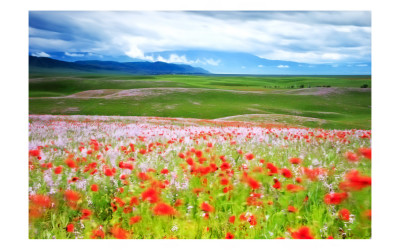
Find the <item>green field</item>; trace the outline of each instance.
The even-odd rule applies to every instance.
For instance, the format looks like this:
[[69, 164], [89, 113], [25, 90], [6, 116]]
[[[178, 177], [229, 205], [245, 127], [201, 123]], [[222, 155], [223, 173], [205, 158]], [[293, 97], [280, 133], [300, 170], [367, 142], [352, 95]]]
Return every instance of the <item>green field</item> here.
[[[29, 114], [63, 114], [139, 116], [181, 117], [190, 118], [238, 120], [254, 120], [262, 122], [274, 122], [297, 126], [318, 127], [334, 129], [371, 129], [371, 76], [212, 76], [163, 75], [157, 76], [109, 75], [91, 75], [77, 74], [69, 76], [59, 75], [31, 74], [29, 81]], [[360, 88], [366, 84], [369, 88]]]

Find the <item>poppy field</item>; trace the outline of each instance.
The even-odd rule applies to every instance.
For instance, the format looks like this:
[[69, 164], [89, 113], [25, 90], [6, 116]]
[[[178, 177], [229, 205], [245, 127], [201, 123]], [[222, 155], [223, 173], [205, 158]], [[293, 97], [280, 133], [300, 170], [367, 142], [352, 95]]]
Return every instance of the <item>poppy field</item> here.
[[367, 239], [371, 238], [371, 130], [330, 130], [314, 128], [280, 126], [276, 124], [189, 119], [141, 117], [67, 116], [29, 115], [29, 238], [34, 239]]

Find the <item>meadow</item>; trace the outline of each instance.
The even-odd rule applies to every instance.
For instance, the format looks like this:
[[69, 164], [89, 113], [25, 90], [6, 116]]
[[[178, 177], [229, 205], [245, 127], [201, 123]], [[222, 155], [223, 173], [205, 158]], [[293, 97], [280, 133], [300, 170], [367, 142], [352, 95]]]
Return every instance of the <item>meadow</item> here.
[[371, 131], [355, 129], [349, 130], [332, 130], [292, 127], [285, 125], [237, 121], [144, 117], [70, 116], [29, 115], [29, 237], [43, 239], [166, 239], [366, 239], [371, 237]]
[[69, 76], [60, 74], [31, 73], [29, 83], [29, 114], [97, 115], [144, 116], [171, 117], [249, 121], [256, 121], [268, 123], [280, 123], [296, 126], [331, 129], [371, 129], [371, 76], [277, 76], [187, 75], [164, 75], [148, 76], [93, 74], [74, 74]]
[[64, 74], [30, 73], [29, 87], [29, 237], [33, 239], [295, 239], [371, 239], [371, 76], [255, 76], [221, 75], [163, 75], [145, 76], [106, 74]]

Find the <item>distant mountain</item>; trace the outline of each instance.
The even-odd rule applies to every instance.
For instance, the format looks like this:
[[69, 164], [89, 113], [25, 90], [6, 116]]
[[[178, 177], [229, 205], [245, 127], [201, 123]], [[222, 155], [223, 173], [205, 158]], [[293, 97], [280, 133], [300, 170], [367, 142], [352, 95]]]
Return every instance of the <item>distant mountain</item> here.
[[[70, 52], [50, 51], [46, 51], [46, 53], [50, 58], [62, 61], [70, 62], [74, 62], [80, 60], [88, 61], [89, 60], [113, 61], [118, 62], [141, 62], [146, 60], [139, 59], [135, 59], [125, 55], [113, 55], [99, 54], [91, 52]], [[35, 56], [40, 56], [36, 52], [30, 51], [30, 55]]]
[[[158, 72], [154, 72], [148, 68], [148, 64], [122, 65], [124, 63], [142, 62], [143, 63], [155, 63], [150, 67], [156, 67], [165, 74], [191, 74], [185, 71], [200, 73], [231, 74], [281, 75], [371, 75], [371, 62], [319, 63], [302, 63], [291, 61], [265, 59], [248, 53], [219, 51], [199, 50], [175, 50], [173, 51], [168, 51], [145, 53], [143, 58], [131, 58], [125, 55], [103, 55], [90, 52], [50, 52], [46, 51], [42, 53], [50, 58], [66, 62], [77, 62], [82, 65], [93, 66], [101, 70], [116, 70], [127, 70], [132, 73], [132, 70], [138, 74], [159, 74]], [[173, 69], [171, 72], [169, 67], [159, 63], [164, 63], [177, 65], [186, 69]], [[39, 53], [30, 51], [31, 56]], [[191, 65], [193, 68], [184, 68]], [[110, 62], [115, 62], [112, 66]], [[145, 57], [148, 61], [143, 60]]]
[[199, 67], [193, 67], [189, 65], [160, 62], [124, 62], [124, 63], [112, 61], [105, 61], [93, 60], [85, 61], [67, 62], [53, 59], [46, 57], [39, 57], [29, 56], [29, 68], [31, 72], [47, 70], [54, 71], [75, 71], [96, 73], [101, 72], [127, 73], [132, 74], [148, 75], [167, 74], [208, 74], [209, 72]]

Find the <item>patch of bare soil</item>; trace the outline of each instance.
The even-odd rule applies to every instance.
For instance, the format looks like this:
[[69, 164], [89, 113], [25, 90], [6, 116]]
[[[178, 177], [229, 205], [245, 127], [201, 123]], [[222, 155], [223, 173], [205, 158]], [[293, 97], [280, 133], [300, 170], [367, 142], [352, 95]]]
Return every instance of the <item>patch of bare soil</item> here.
[[64, 110], [66, 112], [77, 112], [81, 110], [77, 107], [69, 107]]
[[337, 94], [341, 94], [349, 92], [368, 92], [372, 90], [369, 88], [344, 88], [332, 87], [328, 88], [320, 87], [317, 87], [313, 88], [303, 88], [299, 89], [281, 90], [276, 90], [271, 93], [282, 94], [303, 95], [310, 95], [319, 96]]

